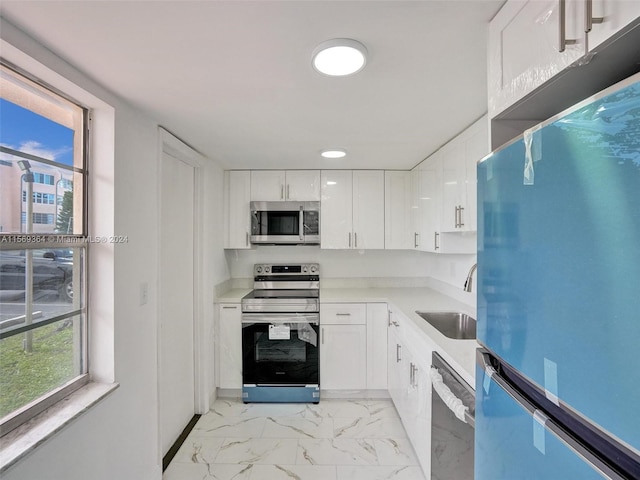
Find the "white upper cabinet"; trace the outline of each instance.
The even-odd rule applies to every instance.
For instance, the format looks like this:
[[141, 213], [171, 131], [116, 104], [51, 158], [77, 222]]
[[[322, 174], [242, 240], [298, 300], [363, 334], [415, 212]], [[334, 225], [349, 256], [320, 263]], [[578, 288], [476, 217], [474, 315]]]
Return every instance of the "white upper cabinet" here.
[[464, 142], [452, 142], [441, 151], [442, 173], [441, 188], [442, 193], [440, 230], [444, 232], [460, 231], [464, 230], [464, 220], [462, 219], [467, 202], [466, 193], [466, 177], [467, 175], [465, 157], [465, 147]]
[[353, 238], [352, 247], [358, 249], [384, 249], [385, 225], [384, 210], [384, 171], [377, 171], [355, 170], [353, 174]]
[[321, 248], [328, 249], [351, 249], [352, 239], [352, 198], [353, 194], [352, 171], [348, 170], [327, 171], [323, 170], [321, 174], [321, 190], [322, 194], [320, 219], [321, 223]]
[[412, 180], [412, 205], [413, 246], [416, 250], [444, 253], [476, 253], [475, 237], [471, 235], [456, 235], [460, 233], [471, 233], [477, 231], [477, 162], [489, 153], [488, 122], [484, 116], [420, 164], [411, 172]]
[[384, 171], [376, 171], [323, 170], [321, 174], [321, 248], [328, 249], [384, 249]]
[[286, 172], [287, 192], [287, 200], [306, 201], [320, 201], [320, 170], [289, 170]]
[[413, 236], [411, 228], [411, 172], [407, 171], [385, 171], [385, 194], [384, 198], [385, 206], [385, 249], [411, 249], [414, 247], [413, 242]]
[[438, 250], [440, 224], [441, 194], [440, 186], [441, 168], [441, 161], [439, 152], [436, 153], [423, 162], [411, 172], [412, 218], [412, 243], [415, 250], [434, 252]]
[[276, 201], [285, 200], [286, 176], [285, 171], [257, 171], [253, 170], [251, 173], [251, 181], [252, 185], [251, 192], [251, 201]]
[[577, 65], [591, 61], [587, 54], [596, 51], [607, 40], [612, 38], [640, 17], [640, 0], [508, 0], [489, 25], [488, 56], [488, 103], [489, 117], [494, 118], [575, 63]]
[[477, 230], [477, 162], [490, 152], [489, 144], [487, 118], [484, 116], [443, 148], [441, 157], [442, 165], [442, 209], [440, 227], [441, 232], [473, 232]]
[[[492, 20], [489, 27], [488, 62], [489, 115], [491, 119], [528, 94], [574, 62], [586, 54], [586, 46], [584, 28], [585, 0], [509, 0]], [[564, 17], [561, 13], [564, 5]]]
[[593, 0], [592, 5], [592, 20], [588, 37], [588, 46], [591, 51], [635, 20], [640, 17], [640, 1], [636, 0]]
[[247, 249], [252, 247], [249, 240], [250, 232], [250, 208], [251, 182], [250, 171], [225, 171], [225, 192], [224, 223], [225, 229], [224, 244], [224, 248], [237, 249]]
[[320, 170], [292, 170], [288, 171], [266, 170], [255, 170], [251, 172], [251, 201], [320, 201]]

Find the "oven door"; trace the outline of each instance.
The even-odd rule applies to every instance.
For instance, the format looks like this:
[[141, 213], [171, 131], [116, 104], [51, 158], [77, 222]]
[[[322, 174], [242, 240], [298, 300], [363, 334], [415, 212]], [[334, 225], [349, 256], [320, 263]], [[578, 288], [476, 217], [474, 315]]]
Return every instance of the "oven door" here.
[[242, 321], [243, 384], [262, 386], [294, 386], [319, 385], [319, 313], [301, 314], [254, 313], [243, 313]]

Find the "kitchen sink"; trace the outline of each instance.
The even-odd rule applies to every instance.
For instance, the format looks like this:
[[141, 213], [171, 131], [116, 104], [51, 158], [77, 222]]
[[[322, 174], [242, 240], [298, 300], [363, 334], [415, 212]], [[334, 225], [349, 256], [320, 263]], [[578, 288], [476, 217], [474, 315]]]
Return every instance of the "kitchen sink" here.
[[458, 312], [434, 312], [416, 311], [417, 314], [444, 335], [450, 338], [457, 339], [476, 339], [476, 320], [470, 316], [466, 314]]

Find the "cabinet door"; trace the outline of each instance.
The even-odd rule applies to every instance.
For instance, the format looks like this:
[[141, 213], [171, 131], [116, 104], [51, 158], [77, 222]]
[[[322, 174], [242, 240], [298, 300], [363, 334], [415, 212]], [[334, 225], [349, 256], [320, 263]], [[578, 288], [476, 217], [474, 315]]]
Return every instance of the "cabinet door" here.
[[320, 170], [290, 170], [286, 172], [286, 183], [285, 194], [286, 200], [297, 201], [320, 201]]
[[225, 175], [225, 198], [226, 202], [225, 209], [225, 226], [226, 230], [225, 239], [225, 248], [238, 249], [246, 249], [251, 247], [249, 240], [250, 230], [250, 211], [251, 179], [249, 171], [228, 171]]
[[353, 237], [352, 248], [363, 249], [384, 249], [384, 242], [385, 230], [384, 223], [384, 171], [366, 171], [353, 171]]
[[445, 232], [461, 231], [460, 223], [460, 208], [464, 208], [465, 198], [466, 161], [464, 143], [460, 141], [453, 140], [442, 153], [442, 174], [441, 187], [442, 197], [440, 225], [440, 231]]
[[[404, 365], [402, 361], [402, 343], [399, 336], [398, 329], [399, 328], [392, 324], [388, 327], [387, 334], [387, 376], [388, 390], [391, 397], [398, 412], [401, 414], [404, 408], [403, 397], [403, 377]], [[391, 313], [393, 320], [393, 310]]]
[[278, 201], [286, 199], [286, 175], [284, 171], [266, 170], [255, 170], [251, 172], [251, 201]]
[[323, 170], [321, 174], [321, 227], [320, 231], [321, 239], [321, 249], [350, 249], [353, 242], [352, 235], [352, 172], [348, 170], [327, 171]]
[[325, 390], [362, 390], [366, 388], [366, 325], [321, 325], [320, 375], [321, 388]]
[[592, 28], [588, 35], [588, 45], [590, 50], [595, 48], [621, 30], [632, 22], [640, 17], [640, 1], [636, 0], [593, 0], [593, 17], [598, 17], [604, 20], [600, 23], [593, 23]]
[[565, 39], [569, 41], [561, 52], [560, 42], [560, 6], [563, 2], [556, 0], [509, 0], [490, 23], [488, 53], [489, 58], [488, 77], [489, 101], [489, 114], [492, 118], [556, 75], [586, 53], [584, 29], [584, 0], [565, 0]]
[[385, 249], [413, 249], [413, 234], [411, 228], [411, 172], [407, 171], [385, 171], [385, 193], [384, 197], [385, 205]]
[[218, 354], [219, 375], [218, 380], [218, 387], [224, 389], [237, 389], [242, 388], [242, 340], [241, 311], [240, 304], [220, 304], [219, 309], [219, 336], [216, 350]]
[[387, 390], [387, 345], [388, 309], [386, 303], [368, 303], [366, 307], [367, 359], [367, 389], [374, 389]]
[[432, 387], [429, 373], [430, 367], [430, 363], [423, 362], [421, 358], [427, 357], [431, 357], [431, 350], [420, 350], [420, 358], [416, 355], [413, 355], [413, 384], [409, 390], [411, 415], [410, 415], [412, 428], [408, 434], [417, 457], [424, 472], [429, 472], [431, 468], [430, 462], [431, 444], [431, 435], [423, 432], [431, 432], [431, 403]]
[[439, 153], [421, 163], [412, 173], [412, 187], [414, 198], [412, 207], [414, 222], [414, 248], [421, 251], [437, 252], [439, 243], [441, 192], [440, 184], [441, 168]]

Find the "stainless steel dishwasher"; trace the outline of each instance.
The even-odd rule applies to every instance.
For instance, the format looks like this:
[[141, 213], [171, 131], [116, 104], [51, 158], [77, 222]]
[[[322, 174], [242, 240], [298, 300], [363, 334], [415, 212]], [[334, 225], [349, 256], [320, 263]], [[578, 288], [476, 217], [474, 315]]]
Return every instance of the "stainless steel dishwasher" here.
[[432, 364], [430, 374], [432, 382], [432, 417], [431, 440], [431, 480], [474, 480], [474, 458], [475, 392], [455, 371], [441, 356], [434, 352], [432, 356]]

